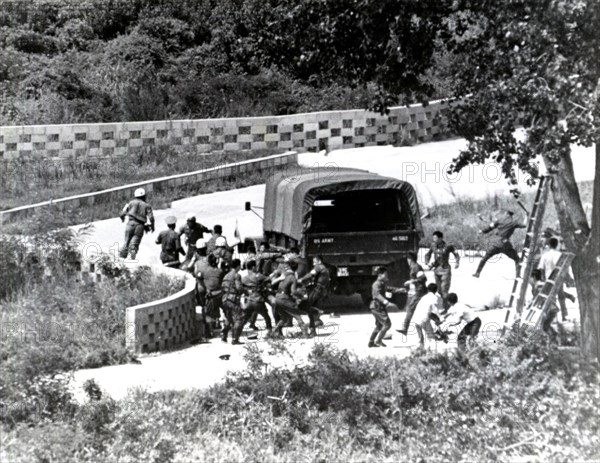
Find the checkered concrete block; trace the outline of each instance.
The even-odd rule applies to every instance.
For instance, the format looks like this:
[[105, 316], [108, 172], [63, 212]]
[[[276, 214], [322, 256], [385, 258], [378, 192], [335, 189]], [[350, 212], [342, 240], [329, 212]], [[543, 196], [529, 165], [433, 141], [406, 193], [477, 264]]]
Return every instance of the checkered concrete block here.
[[195, 280], [189, 273], [174, 269], [153, 266], [154, 271], [185, 279], [185, 285], [184, 289], [173, 295], [153, 302], [126, 308], [127, 321], [126, 344], [129, 349], [137, 353], [145, 353], [154, 352], [178, 346], [193, 339], [196, 334], [195, 319]]
[[447, 130], [447, 119], [442, 111], [449, 106], [445, 103], [433, 103], [426, 107], [418, 106], [390, 108], [389, 115], [384, 115], [358, 110], [322, 112], [270, 117], [115, 123], [5, 127], [0, 127], [0, 156], [7, 160], [33, 154], [49, 157], [86, 156], [109, 156], [133, 154], [144, 147], [159, 146], [189, 146], [200, 152], [220, 151], [224, 150], [239, 151], [251, 149], [285, 149], [290, 148], [309, 149], [319, 145], [327, 145], [330, 149], [340, 144], [333, 138], [341, 138], [342, 147], [360, 146], [366, 143], [400, 140], [407, 137], [417, 140], [445, 134]]

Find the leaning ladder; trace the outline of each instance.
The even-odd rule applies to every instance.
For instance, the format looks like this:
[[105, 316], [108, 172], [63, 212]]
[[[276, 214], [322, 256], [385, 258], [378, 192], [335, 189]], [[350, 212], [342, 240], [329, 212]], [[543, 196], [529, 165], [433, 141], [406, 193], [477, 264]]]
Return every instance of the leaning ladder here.
[[532, 210], [529, 218], [523, 247], [520, 260], [517, 269], [517, 274], [513, 286], [509, 302], [509, 307], [513, 307], [516, 300], [516, 312], [521, 313], [524, 305], [529, 279], [532, 270], [534, 258], [539, 246], [539, 236], [541, 231], [546, 204], [551, 183], [551, 177], [542, 176], [536, 194]]
[[521, 313], [524, 305], [529, 279], [533, 265], [533, 259], [537, 250], [547, 200], [552, 181], [552, 177], [546, 176], [541, 176], [526, 230], [525, 239], [519, 262], [517, 266], [516, 275], [506, 312], [502, 333], [505, 332], [508, 325], [515, 310], [519, 314]]
[[541, 289], [524, 312], [521, 319], [521, 326], [539, 329], [542, 322], [547, 311], [554, 301], [563, 282], [567, 276], [570, 267], [575, 254], [568, 252], [563, 252], [560, 257], [555, 267], [545, 281]]

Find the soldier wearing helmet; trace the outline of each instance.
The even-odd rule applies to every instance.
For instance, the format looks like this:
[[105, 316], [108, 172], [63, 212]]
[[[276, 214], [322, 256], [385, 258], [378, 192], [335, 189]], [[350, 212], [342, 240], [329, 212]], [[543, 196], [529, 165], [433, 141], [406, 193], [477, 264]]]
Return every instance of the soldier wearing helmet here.
[[187, 246], [186, 261], [189, 261], [193, 256], [195, 252], [195, 244], [197, 240], [203, 238], [203, 233], [210, 233], [211, 230], [197, 221], [194, 213], [188, 213], [186, 216], [186, 224], [182, 225], [179, 230], [179, 236], [185, 235], [185, 243]]
[[134, 193], [134, 199], [125, 205], [120, 214], [121, 221], [124, 222], [126, 217], [128, 217], [125, 232], [125, 241], [120, 253], [120, 257], [125, 258], [129, 256], [133, 261], [136, 257], [144, 232], [149, 230], [154, 232], [155, 228], [154, 223], [155, 223], [152, 208], [146, 201], [146, 191], [142, 188], [137, 188]]
[[179, 234], [175, 231], [176, 219], [174, 216], [168, 216], [165, 221], [169, 229], [160, 232], [156, 240], [156, 244], [162, 245], [160, 257], [161, 261], [165, 266], [179, 268], [180, 263], [179, 260], [179, 254], [186, 255], [181, 245]]
[[[207, 252], [210, 254], [214, 252], [216, 248], [216, 240], [221, 237], [222, 237], [222, 226], [220, 225], [214, 225], [212, 233], [212, 237], [208, 240], [207, 245]], [[225, 239], [225, 244], [227, 247], [227, 243]]]
[[215, 239], [215, 248], [212, 254], [218, 259], [218, 263], [219, 267], [223, 268], [231, 263], [233, 257], [231, 251], [228, 247], [225, 237], [220, 236]]

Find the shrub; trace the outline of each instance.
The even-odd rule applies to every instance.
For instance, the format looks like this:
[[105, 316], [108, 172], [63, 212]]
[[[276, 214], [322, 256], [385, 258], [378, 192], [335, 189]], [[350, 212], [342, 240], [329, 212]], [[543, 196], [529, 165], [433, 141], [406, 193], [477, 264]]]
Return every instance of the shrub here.
[[[45, 425], [38, 425], [28, 432], [9, 432], [9, 449], [16, 458], [25, 453], [24, 448], [42, 454], [82, 456], [81, 447], [87, 447], [86, 461], [148, 461], [237, 460], [245, 456], [250, 461], [276, 461], [323, 460], [363, 461], [385, 458], [396, 461], [431, 460], [461, 460], [496, 461], [537, 458], [541, 461], [590, 460], [598, 458], [599, 430], [594, 411], [599, 396], [598, 370], [565, 359], [557, 348], [540, 337], [518, 341], [515, 333], [497, 346], [480, 346], [465, 352], [422, 353], [406, 358], [358, 358], [346, 351], [320, 345], [314, 348], [307, 364], [293, 370], [257, 368], [230, 376], [225, 382], [203, 391], [157, 392], [135, 391], [122, 401], [113, 403], [101, 397], [83, 406], [74, 416], [66, 417], [52, 429]], [[66, 436], [80, 429], [81, 437], [67, 441], [59, 440], [55, 430], [63, 428]], [[250, 356], [256, 364], [256, 350], [250, 349]], [[35, 440], [42, 429], [46, 433], [43, 439]], [[286, 349], [278, 343], [274, 349]]]
[[[181, 290], [185, 282], [162, 275], [154, 275], [147, 266], [132, 270], [105, 261], [101, 263], [108, 277], [92, 285], [84, 285], [64, 268], [71, 263], [68, 256], [73, 250], [73, 232], [58, 232], [32, 238], [28, 244], [39, 244], [38, 254], [44, 256], [23, 269], [22, 281], [15, 280], [15, 284], [8, 286], [1, 307], [2, 338], [0, 342], [0, 406], [7, 411], [1, 418], [9, 423], [53, 418], [70, 403], [70, 394], [66, 386], [68, 381], [57, 374], [69, 370], [123, 363], [134, 359], [125, 346], [125, 309], [130, 306], [156, 300]], [[12, 252], [4, 252], [0, 261], [4, 269], [21, 271], [19, 256]], [[22, 251], [26, 256], [30, 249], [15, 238], [1, 249]], [[100, 409], [93, 412], [103, 413]]]

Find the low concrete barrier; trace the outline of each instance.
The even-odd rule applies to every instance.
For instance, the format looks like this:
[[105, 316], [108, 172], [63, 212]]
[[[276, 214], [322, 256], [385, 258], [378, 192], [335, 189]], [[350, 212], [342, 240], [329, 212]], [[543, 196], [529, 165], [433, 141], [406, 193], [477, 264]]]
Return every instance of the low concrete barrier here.
[[187, 120], [174, 120], [28, 126], [0, 126], [0, 159], [10, 160], [32, 158], [92, 158], [100, 156], [133, 156], [149, 147], [168, 146], [178, 149], [190, 149], [198, 153], [231, 151], [278, 150], [317, 151], [323, 149], [331, 150], [385, 144], [415, 143], [448, 137], [447, 102], [435, 101], [426, 106], [418, 104], [407, 107], [391, 107], [387, 115], [361, 110], [330, 111], [274, 116]]
[[258, 158], [196, 171], [148, 180], [136, 183], [99, 191], [47, 201], [31, 205], [23, 206], [0, 212], [0, 224], [4, 224], [19, 218], [23, 218], [42, 208], [51, 207], [56, 207], [60, 210], [72, 207], [92, 207], [96, 204], [114, 201], [121, 202], [131, 200], [135, 188], [144, 187], [151, 196], [153, 191], [160, 191], [172, 189], [199, 182], [235, 176], [240, 176], [252, 172], [279, 168], [286, 165], [296, 163], [298, 158], [298, 152], [291, 151], [286, 153]]
[[153, 266], [152, 270], [175, 277], [185, 278], [185, 287], [180, 291], [168, 297], [147, 303], [126, 308], [126, 347], [136, 353], [147, 353], [160, 351], [181, 345], [193, 339], [196, 335], [195, 316], [195, 280], [192, 275], [184, 271], [165, 267]]

